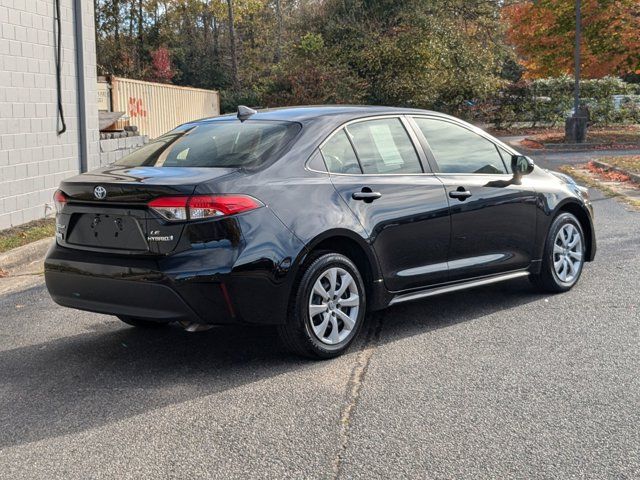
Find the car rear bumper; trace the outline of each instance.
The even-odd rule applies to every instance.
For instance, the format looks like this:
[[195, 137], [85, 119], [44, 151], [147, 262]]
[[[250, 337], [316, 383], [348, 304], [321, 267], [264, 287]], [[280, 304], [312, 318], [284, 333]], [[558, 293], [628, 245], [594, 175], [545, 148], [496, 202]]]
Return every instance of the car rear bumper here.
[[193, 250], [161, 259], [143, 258], [129, 258], [122, 256], [92, 253], [67, 248], [54, 244], [49, 251], [45, 260], [45, 279], [48, 290], [53, 300], [60, 305], [93, 312], [132, 317], [163, 322], [186, 320], [191, 322], [207, 324], [277, 324], [285, 321], [288, 292], [284, 280], [279, 284], [262, 271], [243, 270], [235, 275], [230, 266], [236, 257], [227, 250], [217, 252]]
[[55, 302], [63, 306], [94, 312], [148, 319], [163, 322], [181, 320], [202, 321], [199, 317], [172, 288], [159, 283], [112, 279], [108, 278], [94, 277], [81, 273], [73, 273], [48, 270], [45, 274], [47, 287], [52, 298]]

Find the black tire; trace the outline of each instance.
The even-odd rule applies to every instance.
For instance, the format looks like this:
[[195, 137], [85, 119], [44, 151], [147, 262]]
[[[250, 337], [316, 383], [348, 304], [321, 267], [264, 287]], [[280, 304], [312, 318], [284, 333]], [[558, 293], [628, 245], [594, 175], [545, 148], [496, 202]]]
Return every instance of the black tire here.
[[167, 322], [163, 322], [150, 320], [146, 320], [132, 317], [124, 316], [117, 316], [121, 321], [129, 325], [139, 328], [143, 328], [150, 329], [163, 327], [169, 324]]
[[[344, 353], [354, 341], [363, 326], [366, 310], [366, 296], [363, 280], [355, 264], [348, 258], [341, 254], [328, 252], [320, 252], [311, 256], [305, 263], [293, 289], [287, 317], [287, 324], [278, 327], [278, 333], [285, 347], [292, 352], [299, 355], [315, 359], [328, 359], [336, 357]], [[321, 323], [316, 315], [311, 320], [309, 311], [314, 285], [326, 272], [335, 267], [341, 269], [349, 273], [353, 281], [352, 285], [357, 289], [359, 304], [356, 312], [347, 307], [349, 312], [354, 314], [355, 324], [348, 334], [343, 329], [342, 332], [347, 336], [336, 344], [327, 344], [328, 339], [323, 340], [313, 331], [312, 323]], [[342, 325], [338, 328], [346, 329], [346, 324], [337, 318], [337, 323], [331, 325]], [[332, 332], [334, 327], [327, 325], [327, 331]], [[327, 315], [331, 315], [327, 306]]]
[[[584, 264], [584, 260], [586, 253], [586, 246], [584, 233], [581, 224], [575, 216], [567, 212], [560, 213], [553, 221], [546, 238], [540, 273], [529, 276], [531, 281], [537, 289], [543, 292], [554, 293], [559, 293], [568, 291], [576, 284], [580, 277]], [[572, 277], [570, 281], [563, 281], [558, 275], [554, 267], [554, 248], [558, 232], [568, 224], [572, 225], [576, 229], [580, 236], [582, 260], [576, 274]]]

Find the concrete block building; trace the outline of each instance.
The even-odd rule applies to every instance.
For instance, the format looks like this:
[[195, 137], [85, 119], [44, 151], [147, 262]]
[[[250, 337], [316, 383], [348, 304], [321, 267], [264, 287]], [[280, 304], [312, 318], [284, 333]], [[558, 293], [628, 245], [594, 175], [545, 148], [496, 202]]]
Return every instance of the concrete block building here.
[[[51, 213], [53, 193], [61, 179], [98, 166], [100, 161], [97, 97], [95, 34], [93, 0], [0, 0], [0, 230], [44, 217]], [[63, 132], [62, 117], [66, 126]], [[60, 109], [57, 103], [60, 94]]]

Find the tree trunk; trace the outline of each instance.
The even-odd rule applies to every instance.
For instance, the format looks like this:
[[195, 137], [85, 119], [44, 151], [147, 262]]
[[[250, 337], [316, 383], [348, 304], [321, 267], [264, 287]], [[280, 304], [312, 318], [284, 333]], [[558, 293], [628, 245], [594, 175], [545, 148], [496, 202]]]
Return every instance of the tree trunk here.
[[213, 34], [213, 53], [216, 64], [219, 67], [221, 63], [220, 55], [219, 38], [219, 30], [217, 18], [214, 15], [212, 24]]
[[138, 19], [137, 17], [138, 25], [138, 61], [138, 75], [142, 76], [143, 56], [144, 47], [143, 26], [143, 0], [139, 0], [138, 5]]
[[276, 0], [275, 4], [276, 10], [276, 19], [277, 23], [276, 36], [276, 48], [275, 55], [274, 59], [276, 63], [280, 62], [282, 55], [282, 40], [283, 22], [281, 6], [281, 0]]
[[255, 49], [256, 45], [255, 40], [255, 33], [254, 28], [255, 24], [254, 20], [254, 16], [255, 15], [251, 14], [248, 17], [248, 32], [250, 47], [251, 49]]
[[117, 49], [119, 49], [120, 37], [120, 0], [113, 0], [112, 9], [112, 19], [114, 23], [114, 42]]
[[203, 38], [205, 50], [208, 54], [210, 50], [209, 37], [211, 24], [210, 23], [210, 10], [206, 7], [202, 14], [203, 30]]
[[232, 85], [234, 90], [239, 89], [238, 67], [235, 32], [234, 23], [234, 17], [232, 0], [227, 0], [228, 8], [228, 19], [229, 37], [229, 41], [231, 60], [231, 69]]
[[129, 9], [129, 38], [130, 40], [133, 36], [134, 26], [135, 8], [135, 4], [131, 1]]

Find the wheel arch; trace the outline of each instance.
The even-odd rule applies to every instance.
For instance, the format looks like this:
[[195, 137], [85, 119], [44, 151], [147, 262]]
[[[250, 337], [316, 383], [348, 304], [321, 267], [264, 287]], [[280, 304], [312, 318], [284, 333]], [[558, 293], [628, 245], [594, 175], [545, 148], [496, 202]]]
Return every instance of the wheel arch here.
[[586, 244], [586, 261], [592, 261], [595, 255], [596, 244], [595, 241], [595, 232], [591, 216], [586, 207], [577, 201], [567, 200], [557, 207], [552, 218], [552, 220], [562, 213], [569, 213], [575, 216], [579, 221], [585, 235]]
[[302, 268], [308, 258], [315, 253], [321, 251], [329, 251], [339, 253], [346, 256], [357, 266], [365, 285], [368, 306], [375, 311], [383, 301], [381, 275], [376, 255], [371, 246], [359, 235], [349, 230], [343, 229], [332, 229], [317, 236], [308, 243], [295, 262], [293, 274], [296, 279], [302, 274]]

